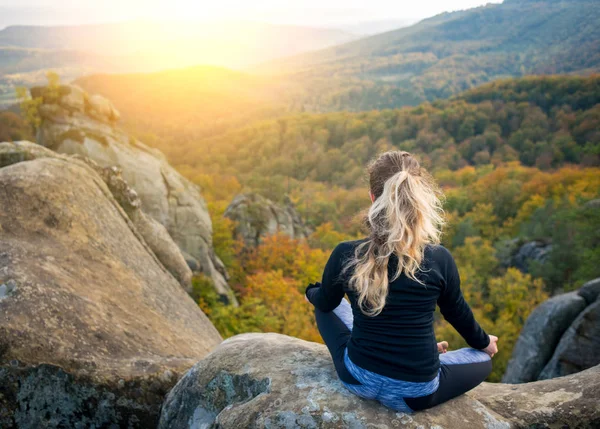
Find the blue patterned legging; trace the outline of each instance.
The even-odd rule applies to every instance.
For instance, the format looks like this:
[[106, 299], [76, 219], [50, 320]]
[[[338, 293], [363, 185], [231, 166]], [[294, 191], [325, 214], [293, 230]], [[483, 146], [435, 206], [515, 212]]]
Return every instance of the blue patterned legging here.
[[397, 411], [410, 412], [430, 408], [462, 394], [476, 387], [490, 374], [492, 367], [491, 358], [484, 352], [470, 348], [465, 348], [440, 354], [440, 367], [437, 377], [427, 382], [411, 382], [390, 378], [364, 369], [354, 364], [348, 357], [346, 345], [350, 338], [353, 325], [353, 317], [350, 305], [345, 299], [333, 312], [324, 313], [315, 308], [316, 322], [321, 335], [331, 354], [336, 371], [345, 387], [353, 393], [364, 398], [377, 400], [384, 405]]

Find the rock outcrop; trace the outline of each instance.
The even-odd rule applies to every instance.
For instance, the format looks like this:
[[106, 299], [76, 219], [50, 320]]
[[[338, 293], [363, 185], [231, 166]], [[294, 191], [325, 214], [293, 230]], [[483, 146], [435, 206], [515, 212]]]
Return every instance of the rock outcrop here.
[[235, 298], [227, 283], [224, 266], [215, 254], [212, 245], [212, 225], [205, 201], [200, 194], [198, 187], [187, 180], [171, 167], [160, 152], [145, 145], [116, 127], [119, 114], [109, 101], [98, 95], [90, 96], [77, 86], [60, 86], [57, 96], [45, 88], [32, 88], [32, 96], [44, 98], [44, 102], [39, 109], [42, 120], [37, 137], [38, 143], [60, 153], [83, 156], [94, 161], [102, 167], [118, 167], [125, 181], [136, 191], [141, 203], [142, 211], [165, 227], [169, 234], [193, 266], [211, 277], [218, 293], [226, 300], [235, 303]]
[[579, 428], [596, 428], [600, 423], [600, 366], [569, 377], [520, 385], [492, 384], [485, 383], [467, 394], [427, 411], [409, 415], [392, 411], [375, 402], [361, 399], [348, 392], [339, 381], [325, 346], [277, 334], [242, 334], [226, 340], [213, 352], [187, 372], [167, 396], [160, 417], [159, 429], [208, 428], [243, 428], [250, 427], [273, 428], [439, 428], [456, 429], [544, 427]]
[[522, 383], [532, 381], [549, 379], [575, 373], [591, 367], [600, 364], [600, 278], [587, 283], [577, 291], [555, 296], [542, 303], [531, 313], [524, 326], [515, 346], [502, 381], [506, 383]]
[[102, 177], [114, 197], [134, 225], [137, 233], [141, 234], [144, 240], [167, 270], [175, 277], [186, 290], [190, 291], [192, 273], [179, 249], [163, 226], [141, 210], [141, 202], [135, 190], [131, 189], [121, 176], [117, 167], [107, 167], [103, 168], [87, 158], [78, 157], [70, 158], [52, 151], [37, 144], [25, 141], [19, 142], [8, 142], [0, 143], [0, 167], [27, 160], [42, 158], [56, 158], [68, 161], [76, 158], [85, 163]]
[[518, 238], [504, 241], [498, 253], [501, 263], [505, 267], [512, 266], [527, 274], [530, 270], [530, 264], [533, 262], [542, 264], [547, 261], [552, 249], [552, 244], [544, 241], [524, 241]]
[[528, 318], [523, 328], [502, 381], [506, 383], [523, 383], [537, 380], [539, 375], [552, 356], [556, 347], [564, 333], [575, 319], [587, 305], [585, 300], [575, 292], [571, 292], [550, 298], [535, 309]]
[[584, 310], [571, 325], [562, 337], [552, 357], [540, 374], [538, 378], [542, 380], [553, 378], [575, 373], [583, 370], [592, 366], [600, 364], [600, 298]]
[[293, 238], [306, 238], [309, 232], [288, 197], [282, 206], [278, 205], [260, 195], [253, 193], [248, 193], [236, 196], [225, 211], [224, 216], [236, 222], [235, 235], [243, 239], [247, 246], [257, 246], [264, 237], [280, 233], [287, 235]]
[[[95, 168], [83, 160], [56, 154], [36, 145], [24, 143], [0, 144], [0, 260], [0, 428], [35, 428], [116, 427], [147, 428], [156, 427], [161, 401], [180, 375], [222, 341], [218, 332], [169, 271], [161, 263], [113, 194], [119, 186], [124, 193], [132, 192], [114, 176], [117, 186], [107, 185]], [[129, 201], [134, 214], [135, 199], [133, 195]]]

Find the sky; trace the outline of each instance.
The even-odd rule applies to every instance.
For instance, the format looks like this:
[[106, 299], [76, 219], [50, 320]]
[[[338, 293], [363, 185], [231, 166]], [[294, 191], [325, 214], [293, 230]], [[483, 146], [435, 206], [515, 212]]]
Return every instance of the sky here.
[[386, 20], [418, 20], [444, 12], [471, 8], [490, 3], [501, 3], [499, 0], [483, 1], [477, 0], [302, 0], [105, 0], [0, 0], [0, 27], [17, 24], [40, 25], [68, 25], [143, 20], [247, 20], [281, 24], [316, 26], [329, 26], [346, 25], [360, 22]]

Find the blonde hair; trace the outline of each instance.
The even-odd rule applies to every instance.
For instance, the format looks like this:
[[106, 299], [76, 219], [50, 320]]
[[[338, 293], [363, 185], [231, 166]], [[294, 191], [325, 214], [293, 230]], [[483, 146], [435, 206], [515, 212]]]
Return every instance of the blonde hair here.
[[[407, 151], [390, 151], [382, 154], [368, 165], [369, 187], [375, 199], [364, 219], [365, 224], [370, 233], [368, 239], [356, 247], [354, 255], [343, 270], [354, 269], [348, 285], [358, 294], [358, 304], [364, 314], [375, 317], [383, 310], [388, 293], [389, 283], [395, 280], [403, 273], [411, 279], [423, 284], [416, 276], [423, 260], [425, 247], [430, 244], [439, 244], [442, 226], [444, 222], [440, 192], [433, 179]], [[388, 265], [391, 254], [396, 254], [398, 261], [397, 269], [392, 278], [388, 279]]]

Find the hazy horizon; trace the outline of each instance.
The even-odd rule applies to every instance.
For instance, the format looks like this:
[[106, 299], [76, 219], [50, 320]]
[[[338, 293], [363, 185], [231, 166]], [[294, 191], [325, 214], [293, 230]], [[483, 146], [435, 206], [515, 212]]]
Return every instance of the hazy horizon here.
[[441, 13], [467, 9], [501, 1], [457, 0], [446, 2], [435, 0], [426, 0], [409, 4], [393, 3], [381, 0], [373, 0], [367, 4], [363, 1], [313, 0], [291, 3], [284, 7], [278, 6], [278, 2], [271, 0], [262, 0], [255, 2], [249, 8], [242, 0], [228, 0], [215, 5], [200, 5], [187, 0], [174, 0], [168, 3], [154, 0], [146, 2], [139, 0], [128, 1], [126, 5], [116, 0], [108, 0], [102, 3], [90, 0], [75, 2], [69, 2], [64, 6], [54, 8], [52, 0], [0, 0], [0, 29], [14, 25], [38, 25], [49, 26], [103, 24], [133, 21], [234, 21], [239, 20], [261, 22], [269, 24], [346, 29], [351, 32], [356, 24], [379, 23], [383, 32], [393, 28], [397, 23], [400, 27]]

